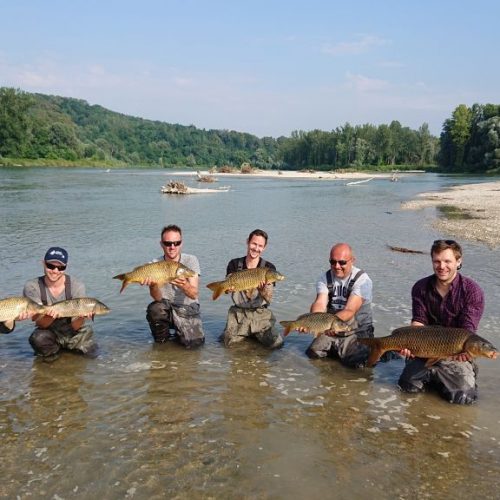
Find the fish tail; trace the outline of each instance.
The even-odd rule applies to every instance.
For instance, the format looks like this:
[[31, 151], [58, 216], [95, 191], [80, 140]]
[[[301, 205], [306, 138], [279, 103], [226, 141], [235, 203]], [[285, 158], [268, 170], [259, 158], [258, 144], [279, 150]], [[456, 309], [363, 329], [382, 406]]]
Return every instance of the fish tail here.
[[358, 341], [360, 343], [366, 345], [370, 348], [370, 353], [367, 362], [367, 367], [372, 367], [378, 362], [385, 351], [382, 347], [379, 339], [375, 338], [359, 338]]
[[118, 279], [122, 281], [122, 285], [119, 293], [122, 293], [124, 289], [128, 286], [129, 283], [126, 278], [126, 273], [122, 273], [113, 277], [113, 279]]
[[220, 282], [214, 282], [207, 284], [207, 288], [208, 288], [213, 291], [213, 294], [212, 299], [215, 300], [222, 294], [223, 290], [222, 281], [218, 281]]
[[293, 321], [280, 321], [280, 324], [284, 327], [284, 331], [283, 335], [286, 336], [289, 334], [292, 328], [292, 325]]

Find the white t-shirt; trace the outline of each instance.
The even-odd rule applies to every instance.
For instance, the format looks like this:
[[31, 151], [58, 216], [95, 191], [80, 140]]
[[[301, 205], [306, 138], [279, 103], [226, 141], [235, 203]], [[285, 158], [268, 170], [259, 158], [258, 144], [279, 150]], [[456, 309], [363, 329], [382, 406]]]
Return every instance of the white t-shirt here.
[[[372, 324], [372, 314], [371, 310], [372, 296], [372, 282], [366, 272], [356, 280], [352, 289], [351, 294], [357, 295], [363, 299], [363, 304], [357, 313], [355, 318], [358, 323], [358, 327], [361, 327]], [[345, 309], [347, 301], [347, 291], [350, 280], [361, 270], [353, 265], [350, 275], [343, 279], [339, 279], [332, 273], [333, 288], [332, 299], [328, 304], [328, 310], [333, 312]], [[329, 294], [327, 283], [327, 275], [325, 271], [319, 278], [316, 285], [316, 290], [317, 294]]]

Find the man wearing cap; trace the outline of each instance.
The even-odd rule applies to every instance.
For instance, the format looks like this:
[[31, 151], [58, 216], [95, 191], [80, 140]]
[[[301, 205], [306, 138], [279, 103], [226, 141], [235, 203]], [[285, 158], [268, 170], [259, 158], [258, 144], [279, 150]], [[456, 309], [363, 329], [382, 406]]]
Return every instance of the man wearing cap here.
[[[58, 357], [61, 349], [73, 350], [86, 354], [93, 354], [97, 347], [93, 339], [93, 332], [91, 327], [85, 324], [85, 317], [61, 318], [54, 317], [49, 314], [34, 316], [36, 328], [30, 337], [29, 341], [36, 354], [47, 361], [52, 361]], [[81, 282], [65, 273], [68, 262], [68, 254], [66, 250], [60, 247], [52, 247], [47, 250], [43, 261], [44, 275], [29, 281], [24, 286], [23, 295], [40, 304], [49, 305], [62, 300], [85, 297], [85, 287]]]

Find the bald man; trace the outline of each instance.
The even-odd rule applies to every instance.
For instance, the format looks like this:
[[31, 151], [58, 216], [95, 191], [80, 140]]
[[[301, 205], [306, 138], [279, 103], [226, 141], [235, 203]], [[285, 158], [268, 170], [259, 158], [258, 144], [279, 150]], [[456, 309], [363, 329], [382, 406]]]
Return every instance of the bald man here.
[[354, 264], [356, 260], [351, 247], [346, 243], [337, 243], [331, 249], [329, 258], [330, 268], [319, 277], [316, 287], [317, 296], [310, 308], [310, 312], [327, 312], [335, 314], [340, 319], [347, 322], [356, 321], [357, 327], [353, 332], [349, 332], [343, 336], [320, 335], [310, 345], [306, 352], [309, 357], [316, 358], [333, 357], [338, 359], [346, 366], [353, 368], [360, 368], [365, 366], [369, 353], [369, 348], [356, 342], [358, 337], [373, 337], [373, 330], [371, 305], [372, 299], [372, 282], [366, 272], [358, 268]]

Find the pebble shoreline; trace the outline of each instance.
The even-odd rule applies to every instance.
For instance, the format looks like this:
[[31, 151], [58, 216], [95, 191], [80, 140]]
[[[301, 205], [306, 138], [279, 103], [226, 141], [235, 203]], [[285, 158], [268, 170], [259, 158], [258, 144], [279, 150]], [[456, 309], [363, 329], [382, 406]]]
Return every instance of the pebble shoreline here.
[[462, 212], [462, 216], [446, 217], [440, 217], [434, 221], [433, 226], [444, 234], [448, 234], [458, 238], [481, 242], [493, 249], [500, 244], [500, 181], [457, 186], [438, 193], [421, 193], [417, 199], [402, 203], [402, 209], [419, 210], [430, 207], [445, 207], [458, 209]]

